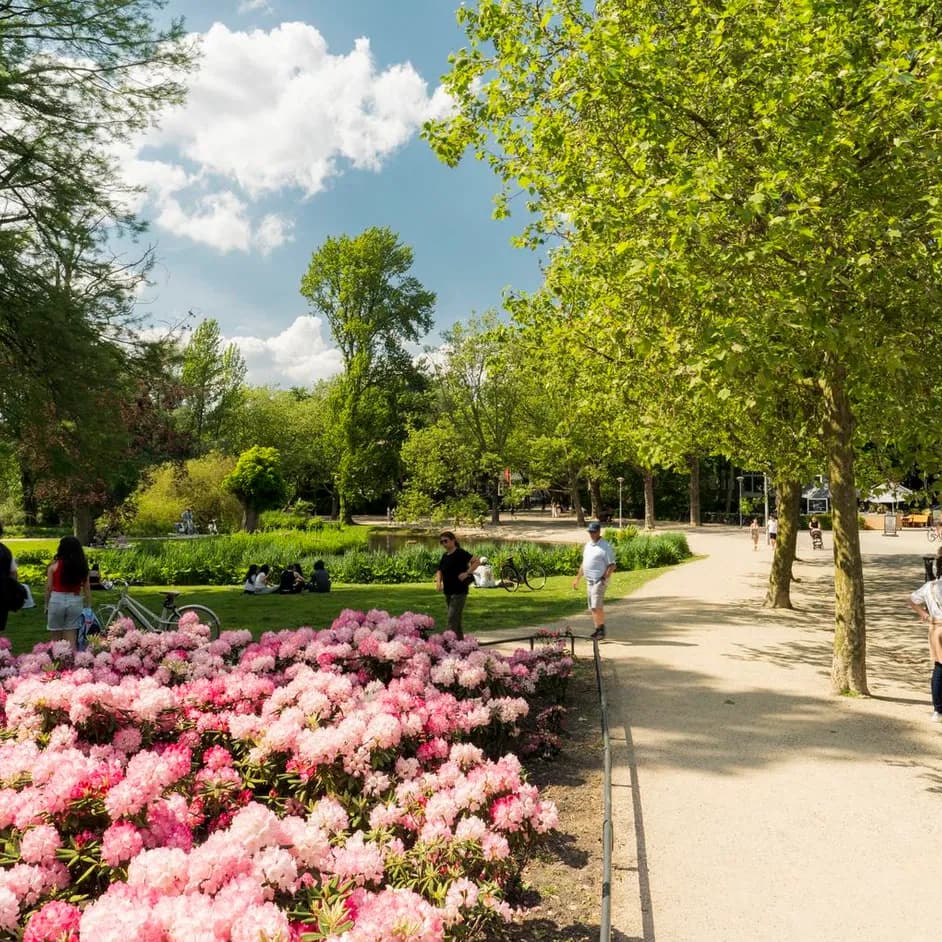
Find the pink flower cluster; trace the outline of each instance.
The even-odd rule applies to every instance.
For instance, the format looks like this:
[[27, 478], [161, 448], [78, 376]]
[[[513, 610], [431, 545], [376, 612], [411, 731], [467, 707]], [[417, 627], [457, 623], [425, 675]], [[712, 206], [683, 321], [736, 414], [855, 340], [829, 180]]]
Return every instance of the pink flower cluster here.
[[329, 629], [268, 633], [255, 643], [247, 632], [230, 632], [211, 642], [204, 627], [190, 623], [166, 634], [143, 634], [126, 623], [94, 650], [73, 654], [61, 644], [45, 644], [16, 659], [0, 638], [0, 695], [4, 733], [0, 746], [0, 832], [7, 864], [0, 872], [0, 932], [23, 930], [26, 942], [57, 939], [137, 940], [296, 940], [307, 934], [333, 942], [368, 942], [391, 939], [438, 942], [469, 919], [478, 924], [512, 915], [505, 897], [539, 836], [556, 826], [556, 809], [526, 782], [518, 758], [495, 750], [526, 735], [530, 696], [568, 676], [571, 663], [558, 643], [507, 658], [449, 634], [423, 639], [432, 622], [424, 615], [344, 611]]

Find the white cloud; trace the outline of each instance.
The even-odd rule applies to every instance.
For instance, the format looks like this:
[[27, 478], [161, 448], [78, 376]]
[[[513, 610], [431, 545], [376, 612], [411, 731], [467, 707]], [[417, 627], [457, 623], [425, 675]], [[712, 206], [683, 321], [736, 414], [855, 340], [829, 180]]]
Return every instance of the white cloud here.
[[293, 228], [293, 221], [276, 214], [267, 214], [255, 228], [254, 239], [259, 250], [266, 255], [279, 246], [291, 240]]
[[256, 11], [272, 12], [272, 7], [268, 0], [242, 0], [238, 8], [238, 12], [241, 13]]
[[273, 337], [235, 336], [227, 339], [238, 345], [247, 364], [247, 381], [253, 385], [309, 386], [319, 380], [328, 378], [343, 371], [340, 351], [327, 345], [322, 333], [323, 319], [310, 315], [301, 315], [281, 333]]
[[[267, 31], [240, 32], [216, 22], [202, 38], [200, 67], [191, 80], [186, 104], [165, 114], [160, 127], [139, 142], [138, 152], [126, 162], [129, 181], [144, 185], [157, 208], [157, 225], [223, 251], [271, 250], [291, 238], [291, 220], [268, 213], [255, 225], [252, 214], [263, 200], [286, 191], [299, 191], [308, 199], [324, 189], [330, 178], [348, 167], [373, 170], [413, 136], [426, 119], [446, 112], [450, 101], [440, 88], [430, 95], [426, 83], [409, 62], [378, 70], [367, 38], [360, 38], [346, 55], [330, 54], [324, 37], [310, 24], [287, 22]], [[147, 148], [159, 148], [160, 159], [149, 160]], [[233, 225], [232, 232], [223, 232], [224, 223]]]
[[185, 208], [176, 197], [168, 197], [163, 200], [156, 221], [159, 226], [212, 247], [224, 253], [233, 250], [247, 251], [251, 243], [251, 225], [246, 216], [246, 204], [229, 191], [199, 197], [194, 208]]

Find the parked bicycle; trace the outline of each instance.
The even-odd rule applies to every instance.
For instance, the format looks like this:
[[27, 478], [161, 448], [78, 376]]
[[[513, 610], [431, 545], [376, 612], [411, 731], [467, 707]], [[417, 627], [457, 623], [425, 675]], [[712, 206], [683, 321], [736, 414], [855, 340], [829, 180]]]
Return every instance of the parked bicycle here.
[[937, 523], [929, 526], [927, 530], [927, 538], [930, 543], [942, 539], [942, 523]]
[[112, 585], [121, 585], [121, 593], [116, 604], [101, 604], [96, 611], [96, 616], [105, 632], [116, 619], [124, 617], [130, 618], [140, 628], [147, 631], [165, 631], [175, 629], [181, 617], [188, 613], [196, 613], [199, 623], [209, 627], [211, 639], [218, 638], [221, 627], [220, 619], [210, 608], [199, 604], [176, 605], [176, 599], [182, 593], [174, 591], [165, 591], [163, 605], [160, 613], [155, 613], [129, 594], [129, 583], [124, 580], [116, 580]]
[[500, 586], [511, 592], [515, 591], [521, 583], [525, 583], [531, 590], [542, 589], [546, 583], [546, 573], [544, 568], [537, 564], [523, 564], [522, 568], [518, 566], [513, 558], [509, 557], [502, 566], [500, 572]]

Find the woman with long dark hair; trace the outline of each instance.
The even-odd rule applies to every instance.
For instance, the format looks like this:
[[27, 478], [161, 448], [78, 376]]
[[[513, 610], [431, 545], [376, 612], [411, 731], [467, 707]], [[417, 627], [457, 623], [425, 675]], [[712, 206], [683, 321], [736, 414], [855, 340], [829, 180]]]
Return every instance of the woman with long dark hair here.
[[89, 579], [89, 567], [80, 541], [75, 536], [68, 536], [61, 539], [53, 561], [47, 571], [47, 581], [45, 593], [45, 608], [47, 616], [47, 628], [55, 640], [68, 640], [72, 648], [76, 649], [78, 625], [83, 606], [91, 607], [91, 591]]

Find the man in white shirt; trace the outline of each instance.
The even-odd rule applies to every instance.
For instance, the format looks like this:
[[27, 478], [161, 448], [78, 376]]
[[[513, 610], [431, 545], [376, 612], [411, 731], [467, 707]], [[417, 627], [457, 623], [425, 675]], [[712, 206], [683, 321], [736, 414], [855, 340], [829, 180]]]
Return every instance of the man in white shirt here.
[[573, 588], [577, 590], [580, 577], [585, 575], [587, 586], [588, 606], [592, 615], [595, 628], [591, 637], [597, 640], [604, 639], [606, 630], [603, 602], [605, 590], [609, 580], [616, 567], [615, 551], [609, 542], [601, 538], [601, 524], [597, 521], [592, 521], [588, 526], [589, 541], [583, 547], [583, 559], [573, 583]]
[[930, 686], [933, 704], [932, 722], [942, 722], [942, 579], [927, 582], [912, 594], [908, 603], [928, 625], [928, 641], [933, 669]]

